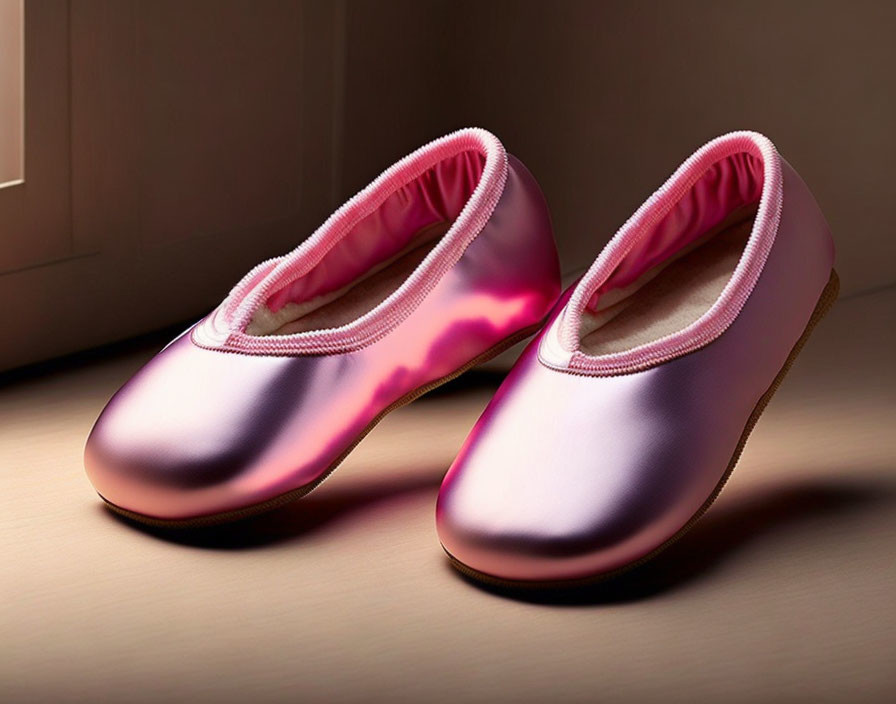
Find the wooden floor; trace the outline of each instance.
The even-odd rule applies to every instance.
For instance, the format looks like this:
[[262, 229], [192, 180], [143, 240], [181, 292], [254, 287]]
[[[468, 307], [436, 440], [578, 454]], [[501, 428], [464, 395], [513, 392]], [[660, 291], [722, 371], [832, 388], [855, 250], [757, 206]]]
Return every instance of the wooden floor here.
[[654, 561], [603, 587], [524, 601], [470, 585], [448, 567], [434, 532], [434, 501], [440, 479], [494, 387], [495, 378], [484, 373], [395, 413], [368, 437], [331, 479], [306, 499], [271, 514], [232, 527], [171, 535], [137, 528], [106, 511], [84, 476], [80, 459], [86, 435], [106, 399], [153, 351], [141, 347], [10, 379], [0, 389], [0, 640], [0, 702], [192, 701], [413, 702], [819, 702], [896, 701], [896, 290], [840, 301], [818, 329], [759, 424], [732, 479], [714, 506], [687, 536]]

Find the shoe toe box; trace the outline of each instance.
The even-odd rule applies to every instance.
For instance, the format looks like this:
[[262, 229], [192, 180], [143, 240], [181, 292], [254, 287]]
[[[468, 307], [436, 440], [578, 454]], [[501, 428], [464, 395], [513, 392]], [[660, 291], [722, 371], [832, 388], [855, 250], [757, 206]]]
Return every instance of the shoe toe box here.
[[163, 351], [126, 383], [109, 402], [92, 428], [83, 457], [88, 477], [101, 497], [118, 508], [159, 520], [181, 520], [238, 509], [270, 497], [279, 488], [265, 480], [268, 447], [290, 413], [277, 400], [285, 397], [282, 376], [269, 360], [205, 351], [181, 339]]
[[706, 472], [706, 444], [691, 432], [687, 414], [671, 414], [666, 407], [651, 403], [631, 376], [610, 381], [556, 373], [524, 360], [481, 417], [442, 483], [437, 510], [437, 526], [442, 545], [460, 568], [484, 577], [515, 582], [547, 582], [598, 578], [629, 566], [651, 553], [679, 530], [706, 499], [718, 478]]

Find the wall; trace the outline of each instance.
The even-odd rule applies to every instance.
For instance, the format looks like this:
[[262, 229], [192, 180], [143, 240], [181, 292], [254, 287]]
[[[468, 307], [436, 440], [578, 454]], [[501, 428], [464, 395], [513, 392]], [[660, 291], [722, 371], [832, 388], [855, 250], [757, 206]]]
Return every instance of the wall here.
[[830, 222], [838, 247], [838, 266], [846, 295], [896, 283], [896, 235], [889, 209], [894, 193], [892, 171], [896, 158], [896, 41], [896, 4], [868, 2], [623, 2], [476, 2], [348, 4], [344, 183], [343, 194], [358, 188], [391, 160], [425, 140], [471, 123], [492, 129], [534, 171], [550, 202], [562, 257], [567, 272], [588, 265], [619, 226], [683, 159], [708, 139], [731, 130], [748, 128], [766, 133], [811, 186]]
[[290, 249], [324, 218], [333, 205], [338, 141], [342, 17], [339, 7], [324, 1], [172, 0], [25, 0], [25, 182], [0, 190], [0, 370], [132, 336], [204, 314], [257, 261]]
[[0, 370], [116, 340], [201, 315], [255, 262], [296, 246], [340, 203], [402, 155], [431, 139], [465, 125], [478, 125], [493, 130], [535, 172], [550, 202], [565, 271], [587, 267], [616, 229], [686, 156], [706, 140], [735, 128], [765, 131], [810, 183], [834, 230], [845, 296], [896, 283], [896, 234], [889, 214], [896, 149], [896, 93], [894, 87], [896, 4], [866, 2], [543, 2], [257, 0], [77, 0], [26, 0], [26, 183], [0, 191]]

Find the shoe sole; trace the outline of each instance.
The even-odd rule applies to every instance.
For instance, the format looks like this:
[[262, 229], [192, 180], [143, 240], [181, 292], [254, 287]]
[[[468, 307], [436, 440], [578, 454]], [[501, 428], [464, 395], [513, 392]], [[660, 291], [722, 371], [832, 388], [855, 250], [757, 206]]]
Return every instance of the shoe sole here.
[[488, 585], [514, 590], [541, 589], [561, 589], [592, 585], [614, 578], [649, 561], [685, 535], [709, 508], [719, 495], [729, 478], [755, 425], [818, 323], [830, 309], [838, 296], [840, 284], [836, 271], [832, 269], [829, 281], [824, 289], [803, 333], [792, 349], [785, 363], [766, 392], [760, 398], [749, 417], [732, 456], [722, 477], [710, 496], [685, 525], [669, 539], [642, 558], [614, 570], [580, 578], [560, 580], [516, 580], [499, 578], [479, 571], [464, 564], [444, 548], [451, 565], [465, 576]]
[[485, 352], [451, 373], [410, 392], [396, 401], [379, 413], [327, 469], [320, 477], [310, 483], [260, 503], [220, 513], [210, 514], [184, 519], [163, 519], [139, 513], [119, 506], [99, 495], [109, 509], [118, 514], [136, 522], [156, 527], [167, 528], [192, 528], [212, 526], [239, 520], [267, 512], [299, 499], [311, 492], [327, 479], [369, 432], [387, 415], [397, 409], [410, 403], [430, 391], [451, 381], [472, 368], [490, 360], [537, 332], [544, 325], [545, 319], [538, 323], [523, 329], [503, 340]]

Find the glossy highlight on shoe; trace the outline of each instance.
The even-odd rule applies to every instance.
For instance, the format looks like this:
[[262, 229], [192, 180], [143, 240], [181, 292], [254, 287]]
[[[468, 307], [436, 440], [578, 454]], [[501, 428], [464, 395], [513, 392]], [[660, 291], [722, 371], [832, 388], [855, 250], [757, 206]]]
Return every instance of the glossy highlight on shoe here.
[[566, 292], [541, 334], [530, 344], [472, 430], [441, 486], [436, 521], [442, 546], [465, 574], [495, 583], [537, 585], [600, 580], [640, 563], [679, 537], [716, 497], [735, 463], [752, 426], [817, 321], [836, 298], [832, 240], [826, 222], [806, 185], [766, 138], [750, 131], [721, 136], [696, 152], [621, 228], [584, 276]]
[[559, 267], [546, 203], [533, 177], [489, 132], [469, 128], [432, 142], [396, 164], [336, 212], [293, 252], [255, 266], [214, 311], [167, 346], [114, 395], [96, 422], [85, 448], [85, 466], [93, 486], [110, 505], [135, 519], [167, 525], [193, 525], [237, 518], [304, 494], [324, 479], [382, 415], [537, 329], [559, 294]]

